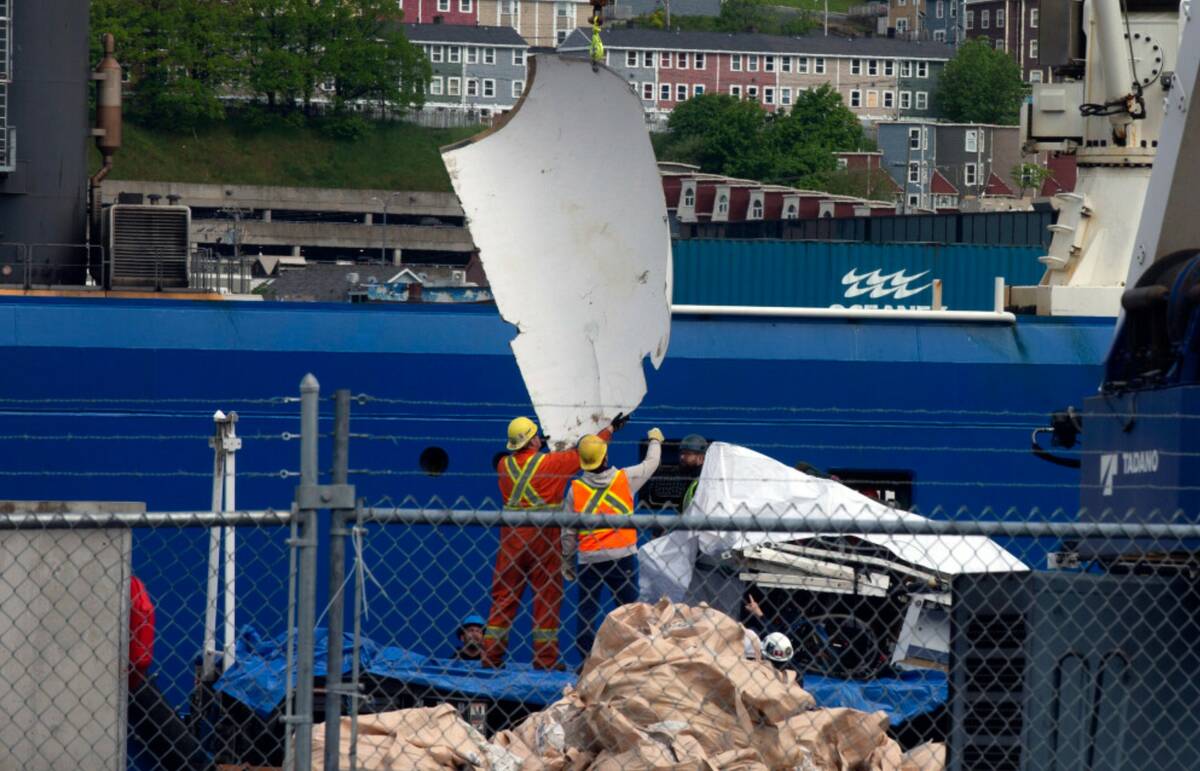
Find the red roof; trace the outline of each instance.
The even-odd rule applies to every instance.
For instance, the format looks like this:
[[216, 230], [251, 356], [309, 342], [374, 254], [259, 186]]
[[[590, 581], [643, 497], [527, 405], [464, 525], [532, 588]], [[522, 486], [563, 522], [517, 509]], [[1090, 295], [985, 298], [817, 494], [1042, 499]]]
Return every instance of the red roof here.
[[941, 174], [940, 171], [935, 171], [930, 184], [930, 189], [933, 194], [954, 195], [959, 195], [960, 191]]
[[1001, 196], [1016, 196], [1011, 187], [1005, 182], [993, 171], [989, 177], [985, 191], [986, 195]]

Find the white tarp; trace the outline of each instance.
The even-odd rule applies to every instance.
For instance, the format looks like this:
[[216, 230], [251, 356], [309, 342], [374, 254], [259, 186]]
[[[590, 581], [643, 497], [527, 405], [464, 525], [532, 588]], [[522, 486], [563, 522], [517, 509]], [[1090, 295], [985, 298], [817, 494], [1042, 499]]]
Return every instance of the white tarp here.
[[632, 413], [646, 393], [642, 360], [648, 355], [657, 368], [665, 355], [669, 339], [671, 256], [665, 200], [640, 101], [621, 77], [606, 68], [594, 72], [589, 61], [546, 54], [531, 58], [526, 94], [501, 126], [443, 152], [444, 161], [463, 208], [502, 318], [519, 327], [512, 348], [544, 432], [560, 447], [602, 427], [618, 412]]
[[[693, 501], [685, 513], [750, 514], [764, 521], [808, 515], [843, 516], [863, 521], [922, 520], [920, 515], [890, 508], [835, 481], [811, 476], [747, 448], [718, 442], [709, 447]], [[715, 531], [694, 532], [676, 531], [649, 542], [640, 552], [640, 584], [642, 600], [655, 601], [663, 596], [677, 602], [699, 599], [688, 596], [699, 555], [717, 559], [727, 552], [769, 542], [793, 541], [815, 537], [820, 533], [719, 532]], [[985, 536], [857, 534], [859, 538], [890, 550], [898, 559], [948, 577], [964, 573], [1027, 571], [1027, 565]]]

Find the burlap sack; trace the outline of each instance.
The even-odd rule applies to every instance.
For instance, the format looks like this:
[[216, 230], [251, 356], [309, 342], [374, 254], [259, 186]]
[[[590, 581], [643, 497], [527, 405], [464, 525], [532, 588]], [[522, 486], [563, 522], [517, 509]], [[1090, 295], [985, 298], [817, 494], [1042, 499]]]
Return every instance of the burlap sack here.
[[[484, 771], [518, 771], [520, 760], [503, 749], [489, 744], [480, 733], [462, 720], [455, 708], [448, 704], [432, 708], [412, 709], [358, 717], [357, 767], [366, 771], [458, 771], [462, 769], [480, 769]], [[339, 740], [339, 767], [350, 767], [351, 728], [350, 718], [343, 718], [340, 725]], [[314, 731], [313, 748], [314, 768], [323, 765], [324, 745], [324, 729], [318, 725]]]
[[915, 747], [904, 754], [901, 771], [944, 771], [946, 764], [946, 758], [947, 750], [945, 744], [936, 742], [930, 742]]

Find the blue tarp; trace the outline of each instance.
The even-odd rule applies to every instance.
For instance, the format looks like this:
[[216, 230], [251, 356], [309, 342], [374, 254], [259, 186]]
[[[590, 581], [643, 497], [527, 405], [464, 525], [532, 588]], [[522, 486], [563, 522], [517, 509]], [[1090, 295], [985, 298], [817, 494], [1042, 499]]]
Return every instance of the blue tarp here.
[[868, 681], [845, 680], [809, 674], [804, 676], [803, 687], [814, 696], [819, 707], [847, 707], [867, 712], [885, 711], [889, 716], [891, 725], [896, 726], [913, 717], [928, 713], [947, 702], [948, 690], [946, 673], [934, 670], [922, 670], [902, 673], [899, 677], [879, 678]]
[[[484, 669], [478, 663], [434, 658], [399, 648], [382, 646], [364, 640], [360, 647], [360, 667], [362, 671], [417, 686], [428, 686], [442, 691], [497, 700], [514, 701], [536, 706], [546, 706], [560, 698], [565, 687], [574, 684], [576, 679], [573, 673], [535, 671], [530, 664], [510, 663], [501, 670]], [[264, 716], [269, 715], [285, 698], [286, 637], [264, 638], [253, 627], [242, 628], [237, 645], [237, 662], [214, 684], [217, 691], [237, 699]], [[328, 631], [319, 627], [315, 632], [315, 651], [314, 674], [318, 677], [325, 677], [328, 651]], [[348, 635], [343, 638], [343, 674], [350, 671], [352, 638]]]
[[[553, 703], [576, 678], [573, 673], [535, 671], [530, 664], [511, 662], [501, 670], [483, 669], [478, 663], [434, 658], [396, 647], [385, 647], [366, 640], [361, 645], [361, 670], [415, 686], [497, 701], [513, 701], [539, 707]], [[803, 687], [813, 695], [819, 707], [848, 707], [868, 712], [885, 711], [893, 726], [935, 709], [947, 700], [946, 674], [935, 671], [907, 672], [898, 677], [859, 682], [806, 674]], [[239, 700], [265, 717], [285, 699], [286, 638], [262, 638], [255, 629], [244, 627], [238, 641], [237, 662], [215, 683], [216, 690]], [[318, 628], [315, 634], [315, 675], [322, 678], [326, 673], [328, 631]], [[352, 640], [348, 635], [343, 640], [345, 672], [349, 672]]]

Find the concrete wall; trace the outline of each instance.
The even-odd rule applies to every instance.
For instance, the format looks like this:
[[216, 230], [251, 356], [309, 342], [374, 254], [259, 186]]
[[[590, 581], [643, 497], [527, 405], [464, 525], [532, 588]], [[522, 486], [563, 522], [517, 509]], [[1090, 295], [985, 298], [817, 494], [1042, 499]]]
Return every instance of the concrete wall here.
[[[125, 715], [128, 627], [130, 532], [126, 529], [106, 530], [40, 530], [0, 532], [0, 581], [5, 589], [0, 595], [0, 758], [0, 770], [65, 771], [125, 768], [126, 721]], [[0, 514], [35, 513], [92, 513], [145, 510], [142, 504], [63, 503], [0, 501]]]

